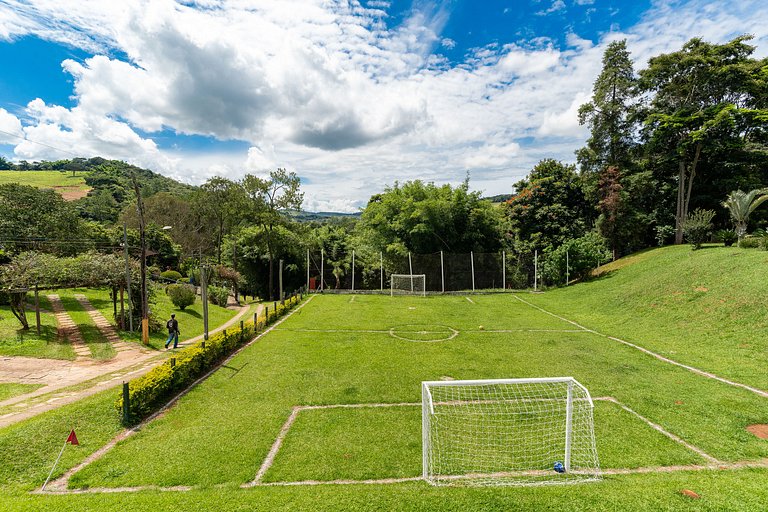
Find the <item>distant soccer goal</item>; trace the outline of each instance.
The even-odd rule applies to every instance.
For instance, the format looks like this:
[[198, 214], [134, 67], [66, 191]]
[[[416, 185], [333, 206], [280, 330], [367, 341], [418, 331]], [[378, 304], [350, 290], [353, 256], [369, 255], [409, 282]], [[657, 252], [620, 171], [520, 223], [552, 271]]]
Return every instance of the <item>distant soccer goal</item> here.
[[600, 473], [594, 434], [593, 402], [587, 389], [571, 377], [520, 379], [422, 382], [423, 457], [423, 478], [433, 485], [503, 486], [518, 485], [542, 485], [580, 482], [599, 479]]
[[410, 274], [392, 274], [390, 279], [391, 285], [391, 295], [403, 295], [407, 294], [412, 295], [420, 295], [425, 296], [426, 292], [426, 276], [423, 274], [418, 275]]

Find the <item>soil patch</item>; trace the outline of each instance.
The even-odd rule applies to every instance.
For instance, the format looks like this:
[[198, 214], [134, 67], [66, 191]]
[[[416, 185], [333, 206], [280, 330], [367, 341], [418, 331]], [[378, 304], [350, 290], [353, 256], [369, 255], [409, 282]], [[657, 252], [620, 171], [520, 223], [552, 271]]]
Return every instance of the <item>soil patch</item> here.
[[754, 424], [747, 427], [746, 426], [746, 430], [751, 433], [757, 437], [761, 439], [768, 439], [768, 424]]

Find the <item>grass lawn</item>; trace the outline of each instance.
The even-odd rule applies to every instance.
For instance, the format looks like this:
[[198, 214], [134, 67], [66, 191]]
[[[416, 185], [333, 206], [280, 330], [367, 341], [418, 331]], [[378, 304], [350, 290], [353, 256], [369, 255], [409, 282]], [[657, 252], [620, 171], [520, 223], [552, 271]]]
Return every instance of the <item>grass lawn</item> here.
[[[27, 311], [27, 318], [31, 328], [26, 331], [22, 330], [19, 322], [10, 310], [10, 306], [0, 306], [0, 355], [38, 357], [56, 359], [75, 359], [75, 354], [71, 346], [66, 340], [58, 338], [55, 316], [51, 312], [50, 305], [45, 297], [41, 293], [40, 298], [40, 306], [47, 311], [41, 313], [41, 334], [37, 334], [35, 326], [35, 314], [33, 309]], [[33, 304], [33, 297], [30, 293], [30, 303]]]
[[0, 402], [16, 396], [32, 392], [41, 387], [43, 385], [33, 384], [9, 383], [0, 383]]
[[90, 189], [85, 182], [85, 175], [82, 173], [78, 173], [73, 177], [71, 172], [49, 171], [18, 171], [0, 170], [0, 184], [15, 183], [32, 186], [38, 188], [54, 189], [66, 199], [70, 200], [84, 197]]
[[697, 251], [684, 244], [643, 252], [610, 264], [601, 278], [575, 286], [553, 290], [544, 294], [525, 296], [527, 300], [588, 327], [637, 344], [678, 361], [768, 391], [768, 301], [763, 287], [765, 270], [768, 265], [768, 252], [752, 249], [729, 248], [711, 245]]
[[[601, 397], [610, 397], [723, 463], [764, 461], [768, 456], [768, 442], [744, 430], [749, 424], [768, 423], [766, 399], [748, 391], [708, 379], [601, 336], [581, 330], [506, 295], [473, 295], [474, 305], [461, 296], [430, 297], [318, 296], [195, 388], [164, 414], [71, 478], [71, 488], [142, 486], [192, 486], [192, 491], [38, 496], [25, 493], [41, 484], [72, 423], [83, 445], [66, 449], [59, 474], [89, 455], [120, 429], [113, 405], [118, 393], [114, 389], [0, 431], [0, 509], [108, 510], [119, 509], [295, 510], [762, 510], [768, 499], [768, 468], [610, 474], [600, 482], [568, 486], [504, 488], [435, 488], [421, 481], [384, 485], [259, 486], [243, 490], [239, 486], [253, 479], [294, 406], [387, 403], [420, 403], [423, 380], [574, 376], [596, 398], [594, 413], [598, 455], [604, 470], [708, 464], [702, 456], [647, 425], [643, 420]], [[421, 407], [417, 406], [308, 409], [299, 412], [263, 481], [277, 483], [319, 480], [415, 477], [421, 473]], [[520, 296], [559, 314], [590, 314], [576, 320], [611, 335], [639, 337], [642, 329], [632, 329], [634, 300], [624, 303], [628, 312], [611, 303], [605, 307], [623, 315], [623, 323], [601, 323], [595, 296], [616, 300], [623, 285], [625, 297], [660, 294], [670, 283], [635, 290], [633, 281], [614, 281], [626, 272], [635, 272], [649, 260], [632, 263], [604, 279], [542, 294]], [[688, 315], [702, 319], [700, 300], [660, 302], [656, 325], [638, 314], [638, 324], [657, 331], [658, 350], [665, 349], [672, 322]], [[674, 359], [686, 357], [730, 369], [707, 351], [732, 353], [711, 336], [698, 345], [680, 341]], [[757, 314], [726, 324], [742, 337], [761, 325]], [[686, 264], [687, 252], [670, 255], [667, 264]], [[702, 498], [694, 500], [680, 494], [681, 489], [695, 490]], [[743, 305], [748, 297], [731, 290]], [[693, 257], [707, 258], [708, 248]], [[675, 251], [663, 249], [660, 259]]]

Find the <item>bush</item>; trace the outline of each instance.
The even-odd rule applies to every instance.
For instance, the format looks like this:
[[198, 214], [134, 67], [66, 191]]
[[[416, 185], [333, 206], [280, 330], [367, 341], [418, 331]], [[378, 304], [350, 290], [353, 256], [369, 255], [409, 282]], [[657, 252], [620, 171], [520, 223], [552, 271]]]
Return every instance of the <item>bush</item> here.
[[756, 248], [760, 247], [761, 243], [762, 237], [749, 235], [744, 237], [739, 243], [739, 248]]
[[684, 221], [682, 227], [686, 239], [691, 245], [693, 250], [699, 249], [704, 242], [708, 241], [710, 233], [712, 229], [712, 220], [716, 213], [712, 210], [696, 209], [694, 212], [689, 214]]
[[174, 305], [182, 310], [191, 305], [194, 304], [196, 296], [194, 288], [184, 284], [172, 284], [167, 287], [166, 291]]
[[738, 236], [734, 230], [718, 230], [715, 234], [715, 239], [720, 242], [721, 242], [727, 247], [731, 246], [738, 240]]
[[[251, 338], [257, 332], [276, 320], [300, 302], [298, 296], [293, 296], [283, 304], [278, 305], [277, 311], [271, 310], [268, 316], [258, 318], [258, 325], [254, 325], [253, 321], [246, 322], [242, 331], [239, 329], [225, 330], [210, 337], [204, 348], [199, 344], [180, 350], [175, 356], [176, 366], [170, 366], [170, 361], [156, 367], [144, 375], [129, 382], [129, 417], [122, 420], [125, 425], [136, 423], [152, 414], [166, 403], [176, 394], [190, 385]], [[114, 405], [122, 412], [123, 400], [121, 395]]]
[[182, 276], [179, 272], [172, 270], [167, 270], [163, 272], [160, 275], [163, 279], [171, 281], [177, 281], [181, 280]]
[[566, 279], [583, 278], [587, 276], [591, 270], [595, 268], [605, 261], [610, 260], [611, 255], [605, 244], [605, 240], [598, 232], [591, 232], [580, 238], [568, 240], [555, 250], [548, 254], [544, 263], [542, 271], [543, 277], [546, 282], [554, 284], [565, 284]]
[[229, 289], [227, 288], [215, 286], [207, 286], [207, 292], [209, 301], [214, 304], [222, 307], [226, 307], [227, 305], [229, 294]]
[[655, 237], [657, 245], [661, 247], [665, 245], [667, 241], [671, 239], [675, 232], [675, 228], [670, 225], [659, 225], [655, 227]]

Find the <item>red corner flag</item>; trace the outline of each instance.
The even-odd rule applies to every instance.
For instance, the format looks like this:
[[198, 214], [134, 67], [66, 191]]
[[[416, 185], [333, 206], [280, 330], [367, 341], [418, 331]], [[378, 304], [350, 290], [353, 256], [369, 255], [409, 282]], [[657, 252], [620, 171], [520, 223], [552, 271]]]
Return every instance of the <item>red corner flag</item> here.
[[73, 445], [79, 445], [79, 443], [76, 435], [74, 430], [72, 429], [67, 439], [66, 438], [66, 443], [70, 443]]

